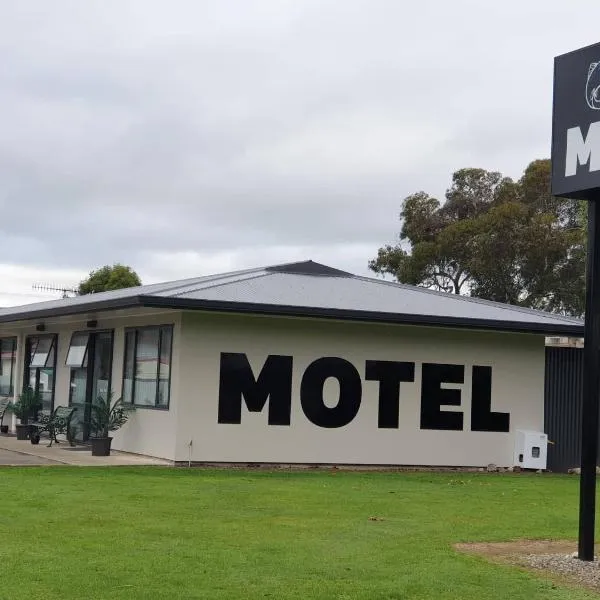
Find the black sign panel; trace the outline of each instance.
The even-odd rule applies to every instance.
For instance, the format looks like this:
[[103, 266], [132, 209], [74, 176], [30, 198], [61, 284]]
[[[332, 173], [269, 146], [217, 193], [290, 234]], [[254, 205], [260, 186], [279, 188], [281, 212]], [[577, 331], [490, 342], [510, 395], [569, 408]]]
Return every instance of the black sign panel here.
[[554, 65], [554, 91], [552, 153], [552, 194], [559, 196], [586, 199], [597, 197], [600, 192], [600, 43], [556, 57]]

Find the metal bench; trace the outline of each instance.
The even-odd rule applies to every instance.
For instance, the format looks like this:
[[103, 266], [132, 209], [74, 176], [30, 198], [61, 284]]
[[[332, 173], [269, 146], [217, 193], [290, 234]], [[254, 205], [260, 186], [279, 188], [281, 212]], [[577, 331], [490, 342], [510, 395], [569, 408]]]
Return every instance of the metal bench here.
[[66, 434], [67, 439], [71, 447], [75, 445], [71, 429], [71, 420], [77, 408], [73, 406], [57, 406], [52, 413], [44, 412], [39, 414], [37, 421], [30, 424], [31, 429], [30, 434], [31, 438], [35, 443], [39, 442], [42, 433], [47, 432], [50, 440], [48, 447], [51, 447], [53, 442], [60, 443], [56, 436], [59, 434]]
[[[8, 426], [5, 426], [3, 422], [4, 416], [6, 415], [7, 409], [10, 403], [10, 399], [9, 396], [0, 398], [0, 430], [3, 434], [7, 432]], [[6, 432], [5, 430], [6, 427]]]

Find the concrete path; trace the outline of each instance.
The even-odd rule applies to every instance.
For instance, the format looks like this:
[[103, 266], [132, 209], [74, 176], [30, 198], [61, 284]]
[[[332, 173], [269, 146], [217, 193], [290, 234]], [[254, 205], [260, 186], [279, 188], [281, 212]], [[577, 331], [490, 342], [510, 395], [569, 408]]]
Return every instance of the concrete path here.
[[70, 447], [67, 441], [47, 448], [48, 441], [43, 437], [38, 445], [32, 445], [29, 440], [24, 441], [18, 440], [14, 436], [6, 435], [0, 435], [0, 465], [52, 465], [101, 466], [140, 466], [144, 465], [171, 466], [172, 462], [161, 459], [111, 450], [111, 455], [107, 457], [100, 457], [92, 456], [89, 448], [82, 446]]
[[62, 464], [46, 458], [30, 455], [28, 455], [8, 450], [0, 449], [0, 466], [25, 466], [23, 465], [32, 466], [53, 465]]

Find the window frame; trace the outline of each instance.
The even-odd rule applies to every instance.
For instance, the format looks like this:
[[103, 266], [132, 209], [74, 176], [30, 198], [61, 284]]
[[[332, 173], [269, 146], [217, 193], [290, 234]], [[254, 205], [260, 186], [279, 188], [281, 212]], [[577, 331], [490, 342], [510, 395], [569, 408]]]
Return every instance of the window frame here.
[[[12, 341], [12, 354], [10, 371], [9, 386], [9, 393], [5, 397], [14, 397], [15, 393], [15, 377], [17, 354], [17, 348], [18, 340], [17, 336], [9, 336], [0, 338], [0, 353], [2, 348], [2, 343], [8, 341]], [[3, 374], [2, 364], [0, 360], [0, 374]], [[2, 396], [5, 396], [3, 393]]]
[[[50, 410], [53, 411], [55, 403], [58, 356], [58, 343], [59, 335], [56, 333], [36, 334], [30, 334], [25, 336], [25, 350], [23, 358], [23, 389], [27, 389], [30, 385], [31, 370], [36, 370], [36, 382], [34, 391], [39, 391], [40, 371], [43, 369], [51, 369], [53, 372], [53, 382], [51, 400], [51, 406]], [[48, 357], [54, 347], [54, 358], [52, 365], [48, 366], [48, 358], [44, 366], [32, 366], [31, 361], [32, 357], [37, 350], [38, 343], [40, 338], [52, 338], [50, 349]], [[35, 350], [33, 352], [32, 340], [36, 339]]]
[[[33, 348], [30, 342], [30, 350], [28, 360], [28, 364], [29, 368], [43, 369], [46, 368], [54, 368], [56, 371], [57, 355], [57, 348], [58, 334], [44, 334], [42, 335], [36, 335], [28, 336], [29, 339], [34, 338], [36, 339], [35, 348]], [[33, 359], [37, 356], [39, 344], [41, 339], [50, 339], [50, 345], [43, 364], [33, 364]], [[53, 350], [54, 350], [54, 363], [53, 367], [48, 367], [48, 362]]]
[[[90, 344], [92, 336], [90, 331], [74, 331], [71, 336], [67, 350], [64, 366], [72, 369], [75, 368], [87, 368], [89, 349]], [[70, 363], [68, 362], [70, 350], [73, 345], [73, 341], [76, 336], [84, 336], [84, 334], [87, 338], [84, 351], [82, 359], [79, 363]]]
[[[80, 420], [77, 424], [80, 428], [76, 432], [75, 436], [77, 440], [87, 444], [89, 439], [91, 426], [92, 408], [96, 401], [93, 395], [94, 385], [94, 372], [97, 365], [98, 356], [97, 349], [98, 337], [104, 335], [108, 336], [110, 343], [110, 347], [108, 377], [108, 392], [112, 390], [115, 348], [115, 329], [103, 329], [87, 331], [80, 330], [74, 331], [72, 335], [78, 334], [89, 333], [86, 355], [85, 366], [65, 366], [69, 371], [69, 392], [68, 405], [77, 407], [75, 412]], [[78, 371], [85, 371], [86, 382], [84, 396], [84, 402], [73, 402], [73, 381], [74, 373]], [[81, 430], [81, 441], [78, 437]]]
[[[95, 345], [99, 334], [110, 334], [110, 366], [108, 384], [109, 392], [111, 389], [113, 376], [114, 356], [114, 328], [89, 331], [80, 330], [72, 332], [71, 341], [74, 335], [88, 333], [88, 339], [84, 359], [80, 367], [67, 364], [65, 359], [65, 367], [69, 369], [69, 406], [73, 405], [72, 398], [72, 384], [73, 371], [80, 369], [86, 371], [86, 400], [83, 404], [93, 403], [94, 399], [91, 396], [93, 381], [93, 367], [95, 363]], [[90, 345], [93, 341], [94, 347], [94, 360], [89, 360], [90, 352]], [[88, 396], [90, 399], [88, 403]]]
[[[128, 350], [127, 343], [128, 333], [133, 333], [134, 342], [133, 355], [133, 368], [131, 390], [131, 404], [138, 409], [144, 409], [166, 411], [170, 410], [171, 394], [172, 366], [173, 345], [174, 337], [174, 324], [170, 323], [165, 324], [149, 325], [134, 327], [128, 327], [124, 329], [123, 349], [122, 390], [123, 392], [127, 371], [127, 358]], [[157, 369], [155, 381], [156, 388], [154, 405], [135, 403], [135, 393], [136, 371], [138, 340], [138, 331], [156, 329], [159, 331], [157, 351]], [[169, 351], [169, 376], [167, 382], [167, 388], [168, 398], [166, 404], [158, 404], [160, 388], [160, 361], [162, 352], [163, 334], [163, 330], [170, 330], [171, 343]]]

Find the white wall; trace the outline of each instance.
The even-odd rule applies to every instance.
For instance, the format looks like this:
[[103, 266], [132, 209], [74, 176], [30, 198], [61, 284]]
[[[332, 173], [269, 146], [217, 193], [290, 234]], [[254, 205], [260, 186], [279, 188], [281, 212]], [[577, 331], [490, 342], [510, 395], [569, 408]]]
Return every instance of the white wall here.
[[[160, 311], [139, 309], [135, 311], [118, 311], [93, 315], [97, 322], [96, 330], [114, 330], [112, 377], [111, 386], [116, 398], [120, 397], [122, 386], [124, 347], [124, 328], [149, 325], [166, 325], [170, 324], [174, 325], [171, 377], [171, 398], [169, 410], [138, 408], [122, 428], [113, 434], [112, 448], [174, 460], [177, 417], [177, 396], [178, 392], [181, 313], [174, 311]], [[55, 396], [54, 405], [69, 405], [70, 368], [64, 365], [72, 333], [76, 331], [86, 331], [86, 321], [93, 316], [59, 318], [44, 321], [46, 329], [43, 333], [58, 333], [58, 350], [56, 366]], [[35, 322], [0, 325], [0, 337], [16, 335], [18, 339], [17, 356], [15, 372], [15, 390], [17, 394], [21, 391], [23, 380], [23, 363], [24, 343], [26, 336], [40, 334], [35, 328]]]
[[113, 369], [113, 388], [117, 394], [121, 394], [124, 359], [124, 331], [126, 327], [153, 325], [173, 325], [172, 359], [171, 366], [170, 401], [168, 410], [138, 407], [124, 426], [113, 434], [112, 446], [114, 449], [168, 459], [175, 460], [175, 441], [176, 437], [179, 384], [179, 364], [181, 333], [181, 313], [172, 311], [161, 314], [140, 316], [134, 319], [129, 318], [115, 330]]
[[[520, 428], [541, 430], [543, 426], [544, 380], [544, 336], [463, 331], [434, 328], [346, 323], [318, 320], [184, 313], [182, 324], [178, 424], [176, 460], [188, 460], [191, 440], [191, 459], [195, 461], [427, 465], [483, 466], [492, 463], [503, 466], [512, 465], [514, 430]], [[291, 425], [267, 425], [268, 402], [263, 412], [249, 412], [243, 403], [241, 424], [218, 424], [220, 352], [247, 353], [256, 378], [268, 354], [291, 355], [294, 359]], [[350, 361], [362, 376], [362, 403], [356, 418], [346, 426], [335, 429], [325, 429], [312, 424], [303, 413], [299, 398], [300, 381], [305, 368], [313, 361], [324, 356], [336, 356]], [[452, 386], [462, 391], [461, 406], [447, 409], [464, 411], [464, 431], [420, 430], [421, 365], [424, 361], [465, 365], [465, 384]], [[366, 360], [415, 361], [415, 382], [401, 384], [399, 429], [378, 429], [379, 382], [364, 380]], [[510, 433], [470, 432], [471, 370], [473, 365], [492, 366], [492, 411], [510, 412]], [[337, 384], [326, 383], [326, 403], [333, 405], [337, 402]]]
[[[484, 466], [491, 462], [503, 467], [512, 464], [514, 432], [517, 428], [542, 430], [543, 426], [544, 382], [544, 336], [473, 332], [434, 328], [346, 323], [318, 320], [209, 314], [169, 311], [136, 310], [94, 315], [100, 329], [114, 329], [114, 346], [112, 387], [117, 395], [121, 393], [125, 327], [155, 324], [174, 324], [170, 410], [138, 408], [123, 429], [114, 433], [113, 448], [179, 461], [317, 463]], [[262, 412], [249, 412], [243, 402], [241, 424], [218, 424], [220, 352], [246, 353], [256, 378], [269, 354], [293, 356], [291, 425], [267, 425], [268, 402]], [[334, 429], [321, 428], [307, 420], [300, 403], [300, 382], [305, 369], [312, 361], [325, 356], [336, 356], [351, 362], [362, 377], [362, 403], [357, 415], [348, 425]], [[420, 430], [421, 364], [425, 362], [458, 364], [465, 366], [465, 384], [448, 386], [461, 389], [461, 406], [446, 409], [464, 412], [464, 431]], [[365, 381], [365, 360], [414, 361], [415, 381], [401, 384], [399, 429], [378, 429], [379, 381]], [[470, 431], [471, 373], [472, 365], [492, 366], [492, 410], [510, 413], [510, 433]], [[64, 363], [72, 331], [84, 330], [87, 316], [46, 320], [47, 333], [59, 333], [55, 405], [68, 403], [70, 369]], [[15, 371], [17, 389], [21, 387], [24, 336], [35, 333], [35, 322], [0, 326], [0, 336], [18, 335], [18, 358]], [[325, 384], [326, 404], [334, 406], [339, 392], [333, 379]]]

